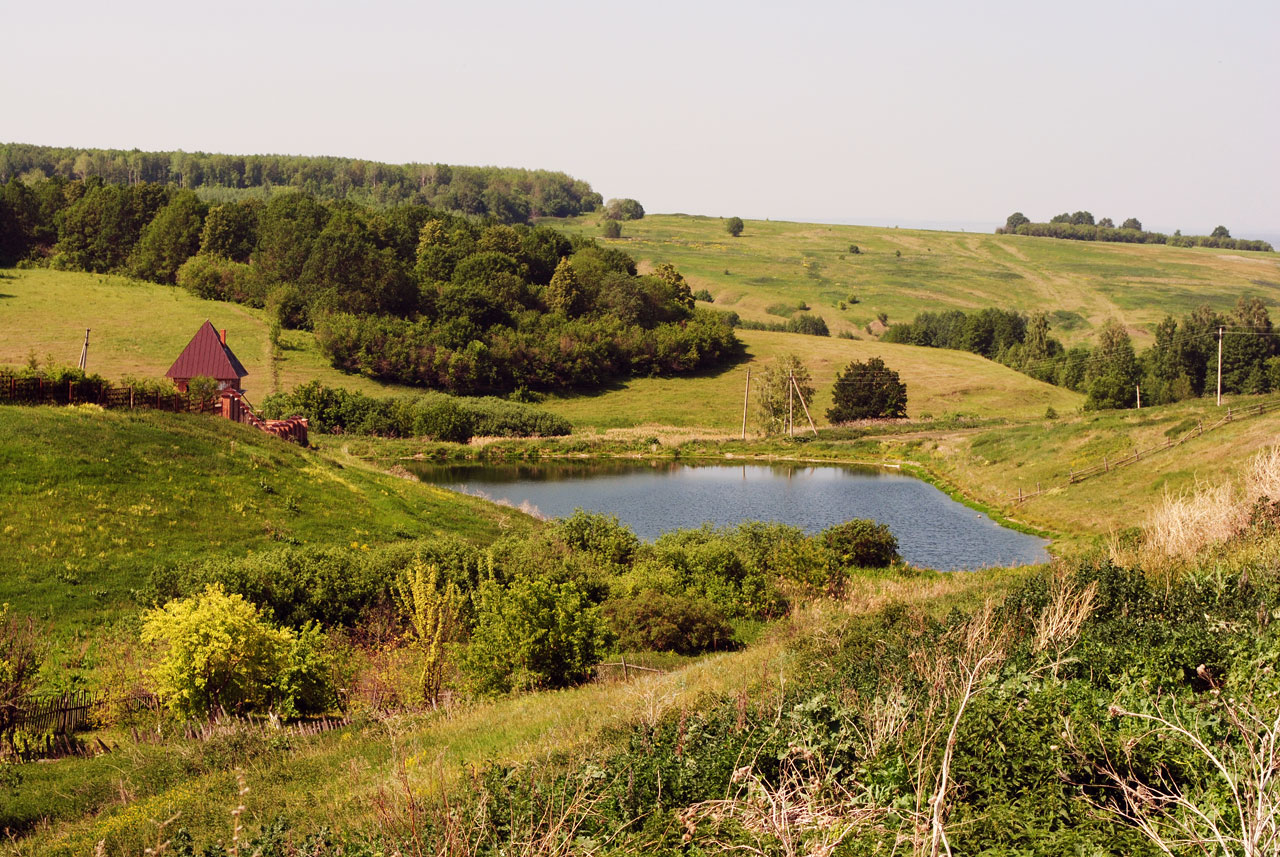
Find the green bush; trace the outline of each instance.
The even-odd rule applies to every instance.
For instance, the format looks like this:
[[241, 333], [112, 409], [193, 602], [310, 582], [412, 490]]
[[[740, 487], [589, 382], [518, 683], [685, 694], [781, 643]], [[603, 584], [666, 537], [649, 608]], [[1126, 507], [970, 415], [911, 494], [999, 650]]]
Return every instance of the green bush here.
[[229, 301], [260, 307], [264, 306], [267, 296], [261, 277], [251, 266], [215, 256], [197, 255], [188, 258], [176, 271], [176, 281], [178, 285], [201, 299]]
[[318, 629], [309, 625], [299, 634], [273, 625], [261, 610], [238, 594], [227, 594], [220, 585], [210, 584], [200, 595], [173, 601], [147, 612], [143, 617], [142, 642], [156, 647], [159, 655], [150, 675], [156, 694], [168, 708], [185, 716], [204, 716], [220, 710], [236, 713], [274, 709], [291, 714], [316, 710], [332, 699], [332, 689], [326, 686], [328, 671], [323, 655], [325, 643]]
[[699, 529], [668, 533], [659, 538], [647, 553], [648, 567], [635, 569], [654, 580], [669, 579], [672, 588], [662, 589], [669, 595], [684, 595], [709, 601], [727, 616], [737, 618], [764, 618], [780, 615], [786, 602], [774, 583], [776, 577], [769, 568], [757, 564], [754, 557], [735, 543], [734, 530], [717, 530], [705, 525]]
[[900, 560], [897, 541], [887, 525], [864, 519], [855, 519], [824, 530], [821, 535], [822, 544], [827, 550], [834, 568], [841, 570], [851, 568], [885, 568]]
[[604, 237], [612, 239], [616, 239], [621, 237], [622, 231], [621, 225], [619, 221], [614, 219], [606, 219], [603, 224], [601, 230]]
[[617, 639], [617, 646], [624, 651], [659, 651], [690, 655], [710, 651], [734, 648], [733, 630], [720, 610], [708, 602], [687, 597], [666, 595], [659, 592], [647, 592], [632, 597], [606, 602], [602, 608]]
[[493, 579], [484, 582], [473, 595], [476, 620], [471, 640], [462, 658], [462, 666], [479, 694], [507, 693], [513, 690], [567, 687], [587, 680], [612, 639], [599, 607], [593, 606], [575, 581], [538, 577], [514, 579], [505, 587]]
[[791, 318], [786, 324], [786, 331], [816, 336], [830, 336], [830, 331], [824, 319], [820, 316], [814, 314], [802, 313]]
[[617, 517], [588, 512], [576, 508], [572, 516], [560, 520], [555, 524], [559, 534], [569, 546], [577, 550], [585, 551], [603, 562], [615, 565], [627, 565], [631, 563], [640, 547], [640, 541], [630, 528], [620, 523]]

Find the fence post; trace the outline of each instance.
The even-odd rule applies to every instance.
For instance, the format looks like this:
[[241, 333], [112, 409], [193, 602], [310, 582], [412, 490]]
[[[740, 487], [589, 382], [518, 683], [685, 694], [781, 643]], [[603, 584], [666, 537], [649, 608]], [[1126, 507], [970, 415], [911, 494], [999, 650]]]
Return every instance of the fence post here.
[[1109, 472], [1109, 465], [1107, 456], [1104, 453], [1104, 472]]
[[129, 385], [129, 406], [130, 410], [134, 409], [134, 389], [133, 385]]

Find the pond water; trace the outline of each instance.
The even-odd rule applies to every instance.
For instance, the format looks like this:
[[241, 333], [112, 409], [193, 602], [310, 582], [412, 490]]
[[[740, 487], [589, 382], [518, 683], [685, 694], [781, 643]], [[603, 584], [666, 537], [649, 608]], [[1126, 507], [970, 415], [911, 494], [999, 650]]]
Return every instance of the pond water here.
[[524, 508], [546, 517], [568, 517], [577, 508], [616, 516], [641, 538], [650, 541], [671, 530], [697, 527], [706, 522], [722, 527], [752, 520], [782, 522], [813, 533], [853, 518], [864, 518], [887, 524], [899, 542], [900, 553], [910, 564], [944, 571], [1047, 562], [1046, 540], [999, 526], [988, 517], [953, 500], [932, 485], [900, 473], [865, 467], [781, 464], [682, 464], [667, 462], [596, 462], [583, 463], [476, 465], [440, 465], [417, 462], [406, 465], [423, 481]]

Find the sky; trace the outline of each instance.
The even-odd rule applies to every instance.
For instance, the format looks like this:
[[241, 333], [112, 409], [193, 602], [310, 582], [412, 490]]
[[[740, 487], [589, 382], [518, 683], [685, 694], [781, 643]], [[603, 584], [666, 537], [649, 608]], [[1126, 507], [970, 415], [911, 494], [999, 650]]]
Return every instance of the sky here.
[[1240, 238], [1280, 234], [1280, 2], [1263, 2], [915, 2], [512, 2], [223, 2], [216, 4], [67, 0], [53, 13], [39, 3], [15, 4], [5, 12], [7, 37], [0, 55], [0, 141], [106, 148], [348, 156], [382, 161], [501, 165], [561, 170], [589, 182], [606, 197], [636, 197], [648, 211], [779, 219], [990, 230], [1016, 209], [1037, 220], [1080, 208], [1119, 221], [1135, 215], [1149, 228], [1203, 234], [1221, 222]]

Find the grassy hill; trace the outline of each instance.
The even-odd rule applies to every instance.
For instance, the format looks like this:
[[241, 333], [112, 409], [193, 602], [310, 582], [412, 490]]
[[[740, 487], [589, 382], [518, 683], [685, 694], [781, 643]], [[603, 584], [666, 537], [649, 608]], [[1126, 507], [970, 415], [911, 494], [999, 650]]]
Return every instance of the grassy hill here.
[[[967, 413], [999, 418], [1030, 419], [1041, 417], [1050, 406], [1060, 413], [1077, 410], [1085, 399], [1080, 394], [1038, 381], [981, 357], [966, 352], [764, 331], [740, 330], [738, 335], [746, 344], [750, 362], [724, 371], [693, 378], [638, 378], [597, 394], [548, 398], [542, 406], [568, 418], [578, 431], [587, 428], [605, 429], [650, 424], [735, 431], [740, 429], [746, 368], [751, 368], [754, 376], [776, 356], [795, 353], [810, 370], [816, 394], [809, 407], [817, 425], [826, 425], [825, 410], [830, 406], [835, 374], [851, 361], [879, 356], [900, 374], [908, 389], [908, 413], [914, 417]], [[755, 432], [753, 414], [750, 430]]]
[[[729, 237], [722, 218], [680, 215], [652, 215], [623, 225], [623, 238], [606, 242], [626, 250], [644, 264], [672, 263], [688, 278], [695, 291], [704, 287], [714, 295], [714, 308], [737, 311], [745, 320], [782, 321], [771, 306], [805, 303], [826, 319], [833, 332], [848, 331], [867, 337], [866, 327], [883, 311], [891, 322], [911, 320], [920, 310], [997, 308], [1050, 311], [1056, 334], [1068, 344], [1089, 338], [1091, 329], [1112, 315], [1123, 320], [1143, 342], [1149, 336], [1141, 326], [1157, 322], [1167, 313], [1181, 314], [1204, 302], [1227, 310], [1241, 294], [1262, 296], [1270, 305], [1280, 301], [1280, 254], [1160, 246], [1079, 242], [1033, 237], [750, 220], [740, 238]], [[600, 237], [598, 214], [548, 221], [568, 230]]]
[[324, 441], [324, 450], [305, 450], [259, 431], [212, 417], [101, 410], [95, 407], [6, 407], [0, 410], [0, 471], [5, 472], [5, 491], [0, 492], [0, 603], [10, 603], [23, 613], [54, 622], [61, 630], [104, 621], [137, 608], [130, 591], [143, 585], [156, 565], [220, 556], [238, 556], [282, 540], [361, 545], [448, 532], [479, 542], [491, 541], [505, 528], [531, 526], [533, 520], [512, 510], [371, 470]]

